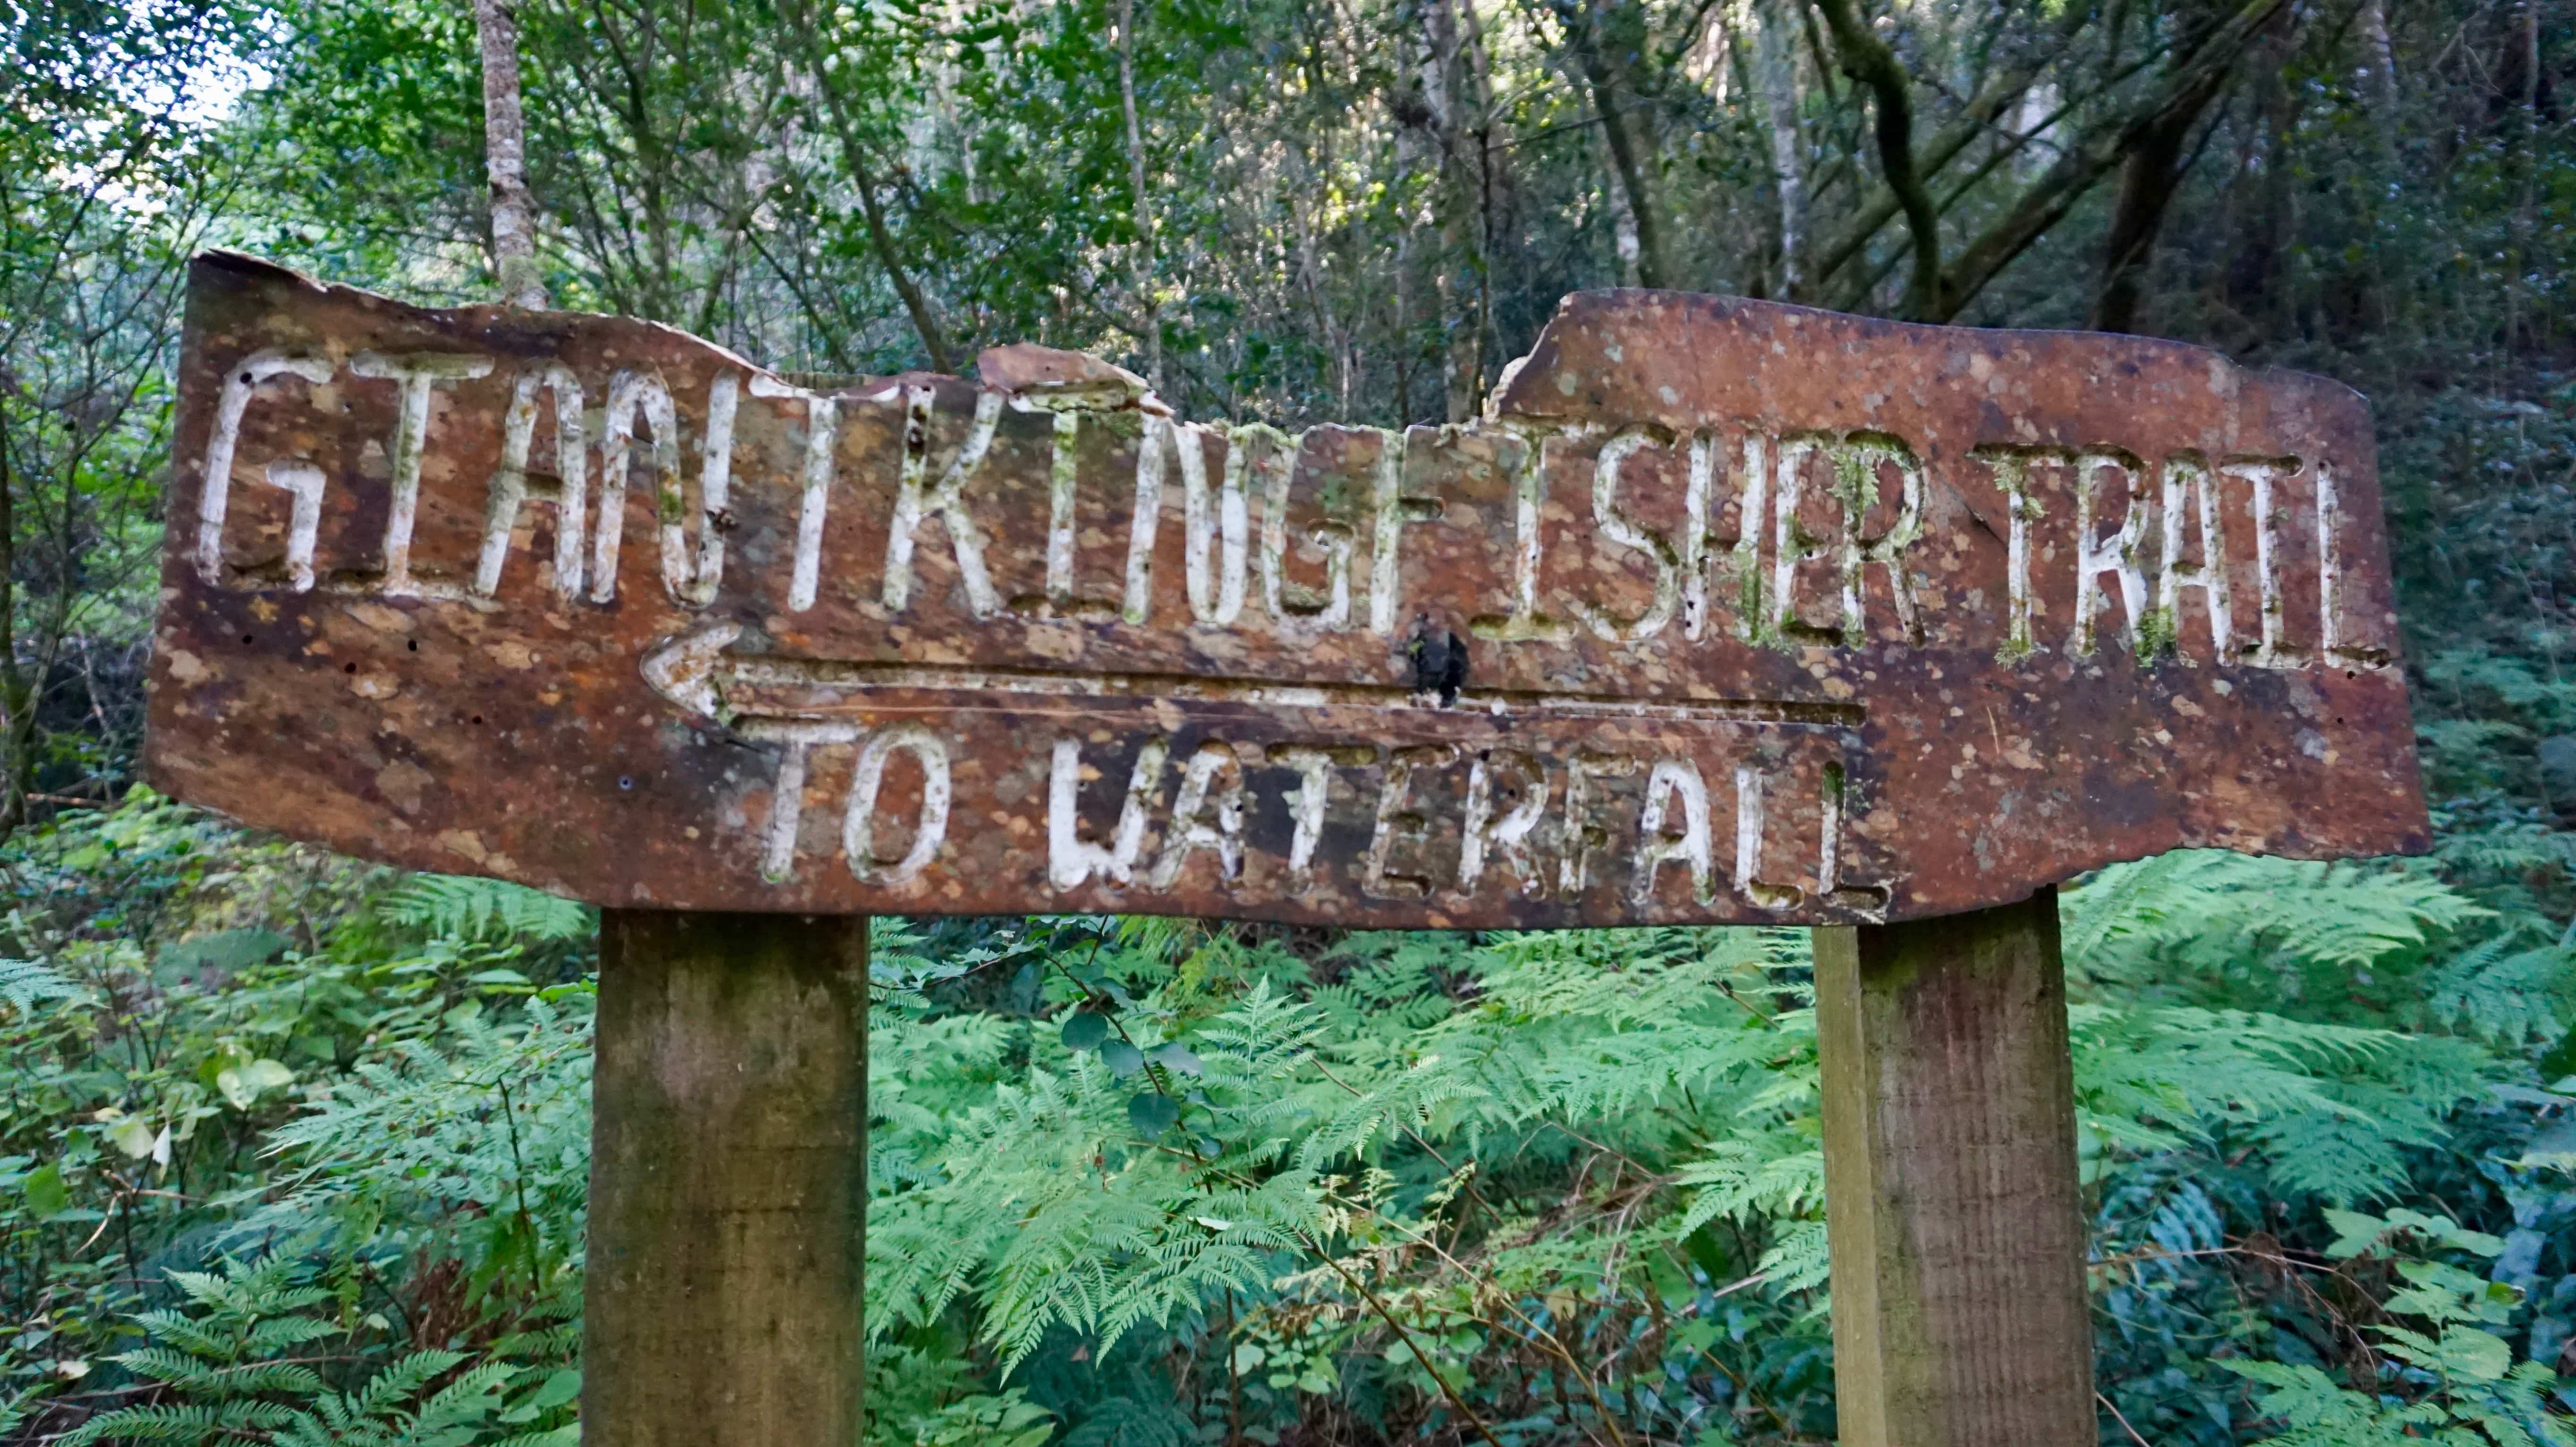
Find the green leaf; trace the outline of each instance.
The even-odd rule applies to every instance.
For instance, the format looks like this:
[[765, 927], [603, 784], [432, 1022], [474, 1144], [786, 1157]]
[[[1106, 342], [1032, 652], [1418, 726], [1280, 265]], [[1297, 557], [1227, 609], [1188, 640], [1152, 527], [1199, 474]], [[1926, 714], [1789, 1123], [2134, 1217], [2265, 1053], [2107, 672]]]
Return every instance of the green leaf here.
[[231, 1106], [238, 1110], [247, 1110], [264, 1092], [291, 1084], [295, 1078], [293, 1071], [274, 1059], [262, 1058], [236, 1068], [228, 1068], [217, 1072], [215, 1086]]
[[1068, 1049], [1078, 1053], [1098, 1048], [1109, 1036], [1109, 1023], [1106, 1017], [1096, 1012], [1084, 1010], [1075, 1012], [1067, 1018], [1062, 1029], [1062, 1041]]
[[108, 1129], [107, 1138], [128, 1158], [140, 1159], [153, 1153], [157, 1136], [157, 1128], [148, 1117], [130, 1117], [117, 1122]]
[[1204, 1064], [1197, 1055], [1185, 1047], [1176, 1043], [1165, 1043], [1148, 1053], [1148, 1058], [1153, 1062], [1182, 1075], [1196, 1077], [1202, 1074]]
[[1180, 1112], [1179, 1104], [1171, 1098], [1158, 1092], [1143, 1092], [1129, 1101], [1128, 1114], [1131, 1122], [1141, 1134], [1150, 1139], [1159, 1137], [1178, 1123]]
[[1101, 1057], [1114, 1077], [1123, 1079], [1135, 1073], [1143, 1067], [1144, 1055], [1133, 1045], [1123, 1040], [1108, 1040], [1100, 1046]]
[[42, 1221], [67, 1208], [70, 1203], [70, 1196], [59, 1167], [49, 1163], [26, 1176], [23, 1188], [28, 1209], [37, 1220]]

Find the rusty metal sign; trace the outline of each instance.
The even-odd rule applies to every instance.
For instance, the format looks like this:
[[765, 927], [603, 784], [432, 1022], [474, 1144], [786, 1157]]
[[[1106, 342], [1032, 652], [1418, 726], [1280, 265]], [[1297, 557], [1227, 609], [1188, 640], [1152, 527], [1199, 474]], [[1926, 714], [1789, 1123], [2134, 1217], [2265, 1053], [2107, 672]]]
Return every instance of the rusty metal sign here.
[[700, 340], [631, 319], [482, 308], [427, 312], [221, 253], [193, 273], [147, 754], [158, 787], [257, 825], [410, 868], [490, 874], [609, 905], [814, 912], [1161, 912], [1365, 926], [1877, 921], [1991, 906], [2104, 863], [2193, 844], [2316, 858], [2426, 847], [2366, 406], [2345, 387], [2140, 338], [1914, 327], [1734, 299], [1633, 291], [1572, 295], [1477, 424], [1388, 430], [1187, 421], [1113, 366], [1030, 346], [986, 352], [977, 382], [921, 374], [814, 392]]

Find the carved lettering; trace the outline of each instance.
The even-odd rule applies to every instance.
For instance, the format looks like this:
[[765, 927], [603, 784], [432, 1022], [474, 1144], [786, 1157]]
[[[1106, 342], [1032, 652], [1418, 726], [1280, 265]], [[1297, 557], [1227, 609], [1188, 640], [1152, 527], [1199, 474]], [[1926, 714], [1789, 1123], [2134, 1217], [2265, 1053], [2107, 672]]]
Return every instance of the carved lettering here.
[[[2223, 518], [2214, 475], [2204, 459], [2195, 452], [2179, 452], [2166, 459], [2162, 471], [2162, 544], [2158, 580], [2158, 606], [2177, 651], [2181, 651], [2181, 592], [2187, 588], [2198, 589], [2203, 597], [2212, 656], [2223, 663], [2233, 657], [2231, 598], [2226, 565]], [[2183, 563], [2187, 507], [2197, 512], [2200, 564]]]
[[1193, 619], [1200, 624], [1229, 628], [1241, 614], [1246, 595], [1249, 543], [1249, 513], [1246, 497], [1247, 449], [1239, 440], [1228, 445], [1217, 496], [1210, 498], [1204, 447], [1207, 430], [1191, 425], [1178, 429], [1179, 457], [1184, 493], [1185, 581]]
[[1647, 554], [1654, 568], [1653, 600], [1636, 618], [1620, 620], [1586, 603], [1576, 603], [1576, 613], [1603, 639], [1625, 643], [1644, 642], [1659, 633], [1682, 608], [1686, 583], [1695, 591], [1705, 590], [1697, 555], [1704, 542], [1708, 470], [1701, 447], [1692, 446], [1680, 548], [1667, 535], [1644, 527], [1624, 508], [1619, 499], [1620, 468], [1632, 454], [1655, 444], [1645, 431], [1631, 428], [1607, 440], [1596, 457], [1593, 476], [1593, 515], [1602, 532], [1614, 542]]
[[1170, 890], [1179, 880], [1193, 852], [1205, 849], [1216, 854], [1219, 878], [1230, 883], [1243, 877], [1244, 792], [1241, 766], [1232, 748], [1220, 742], [1201, 743], [1186, 762], [1160, 857], [1149, 880], [1153, 889]]
[[1410, 804], [1410, 792], [1414, 775], [1422, 769], [1443, 767], [1456, 759], [1456, 749], [1443, 745], [1400, 748], [1392, 751], [1385, 765], [1360, 886], [1365, 894], [1381, 898], [1417, 898], [1429, 893], [1433, 882], [1428, 875], [1395, 869], [1394, 856], [1399, 845], [1420, 845], [1427, 831], [1427, 818]]
[[840, 426], [840, 399], [834, 394], [812, 392], [791, 386], [767, 373], [753, 374], [749, 389], [757, 398], [802, 401], [806, 416], [806, 444], [803, 452], [796, 542], [788, 595], [789, 611], [802, 611], [813, 607], [819, 592], [822, 543], [834, 473], [835, 450]]
[[[1632, 901], [1642, 906], [1654, 899], [1658, 872], [1667, 863], [1682, 863], [1688, 870], [1691, 899], [1704, 905], [1715, 899], [1715, 880], [1706, 785], [1696, 767], [1687, 760], [1668, 758], [1655, 763], [1648, 782], [1639, 827], [1640, 841], [1631, 892]], [[1670, 817], [1677, 803], [1680, 815], [1678, 822]]]
[[[941, 848], [949, 825], [952, 789], [948, 746], [927, 728], [918, 724], [901, 724], [870, 733], [861, 744], [856, 760], [844, 816], [842, 844], [849, 871], [861, 882], [899, 889], [918, 879]], [[907, 851], [888, 863], [876, 851], [876, 809], [887, 764], [898, 751], [911, 753], [922, 771], [921, 804]]]
[[415, 529], [431, 391], [436, 384], [486, 376], [493, 368], [492, 358], [471, 355], [426, 353], [395, 357], [369, 351], [352, 357], [349, 369], [359, 377], [397, 381], [400, 390], [395, 434], [388, 448], [392, 471], [389, 508], [383, 538], [382, 591], [389, 596], [415, 595], [421, 591], [412, 577], [410, 563], [412, 536]]
[[881, 598], [886, 609], [898, 613], [908, 608], [915, 579], [913, 565], [918, 529], [935, 512], [947, 530], [970, 614], [979, 619], [999, 612], [1000, 602], [986, 565], [982, 532], [963, 500], [963, 483], [979, 469], [995, 436], [1003, 400], [1000, 392], [980, 392], [969, 431], [954, 460], [935, 485], [928, 484], [928, 430], [935, 390], [925, 384], [909, 389], [904, 452], [896, 501], [887, 542]]
[[1394, 634], [1398, 622], [1400, 570], [1399, 541], [1405, 525], [1438, 522], [1445, 511], [1441, 500], [1402, 493], [1402, 476], [1408, 433], [1380, 431], [1378, 455], [1372, 470], [1373, 522], [1370, 599], [1371, 629], [1382, 635]]
[[1170, 748], [1161, 738], [1150, 739], [1140, 748], [1124, 792], [1108, 846], [1087, 841], [1081, 835], [1080, 790], [1084, 768], [1079, 740], [1061, 737], [1052, 749], [1048, 814], [1048, 880], [1058, 891], [1076, 889], [1095, 876], [1118, 886], [1130, 884], [1148, 824], [1148, 812]]
[[[528, 501], [552, 502], [557, 508], [553, 587], [558, 597], [568, 601], [579, 596], [584, 576], [583, 548], [587, 499], [587, 446], [583, 420], [584, 390], [570, 369], [557, 363], [522, 371], [514, 384], [512, 400], [504, 419], [501, 460], [488, 486], [485, 532], [471, 592], [491, 598], [499, 588], [520, 509]], [[532, 489], [527, 478], [540, 390], [551, 396], [556, 425], [556, 485], [542, 493]]]
[[[2081, 454], [2075, 461], [2077, 586], [2074, 629], [2068, 652], [2079, 657], [2094, 653], [2097, 642], [2097, 617], [2107, 601], [2101, 582], [2106, 575], [2117, 579], [2122, 602], [2124, 640], [2133, 650], [2140, 642], [2147, 586], [2139, 555], [2150, 506], [2143, 483], [2143, 465], [2134, 455], [2104, 449]], [[2122, 478], [2120, 523], [2108, 537], [2099, 536], [2102, 504], [2101, 479], [2105, 473], [2116, 473]]]
[[[1524, 750], [1500, 749], [1481, 752], [1472, 762], [1466, 794], [1458, 888], [1472, 896], [1477, 890], [1490, 860], [1498, 860], [1517, 882], [1518, 893], [1532, 896], [1544, 893], [1545, 875], [1530, 855], [1531, 838], [1544, 817], [1551, 791], [1548, 774], [1538, 757]], [[1495, 811], [1498, 793], [1511, 800], [1507, 808]]]

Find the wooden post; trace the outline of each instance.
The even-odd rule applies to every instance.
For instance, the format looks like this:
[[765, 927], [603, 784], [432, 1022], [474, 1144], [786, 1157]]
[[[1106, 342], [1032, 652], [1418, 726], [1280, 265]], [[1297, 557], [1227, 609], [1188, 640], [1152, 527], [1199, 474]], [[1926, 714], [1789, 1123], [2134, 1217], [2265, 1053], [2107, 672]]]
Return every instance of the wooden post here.
[[1844, 1447], [2088, 1447], [2096, 1441], [2091, 1330], [2084, 1280], [2086, 1233], [2079, 1200], [2064, 982], [2054, 890], [2020, 903], [1893, 926], [1817, 929], [1815, 959], [1840, 1441]]
[[589, 1212], [582, 1440], [590, 1447], [854, 1447], [861, 1435], [867, 917], [604, 910]]

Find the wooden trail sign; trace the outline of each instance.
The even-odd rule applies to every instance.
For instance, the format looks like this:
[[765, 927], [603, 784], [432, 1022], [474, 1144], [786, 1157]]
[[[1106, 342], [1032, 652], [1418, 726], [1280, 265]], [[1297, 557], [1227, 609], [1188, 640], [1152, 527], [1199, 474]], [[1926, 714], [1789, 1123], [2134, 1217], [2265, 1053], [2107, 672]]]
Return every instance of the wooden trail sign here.
[[301, 838], [413, 868], [488, 874], [599, 902], [604, 918], [583, 1430], [602, 1447], [742, 1447], [854, 1441], [861, 1399], [856, 1303], [864, 1200], [865, 913], [1157, 912], [1351, 926], [1504, 927], [1753, 922], [1819, 925], [1816, 990], [1842, 1440], [1853, 1447], [2068, 1447], [2095, 1439], [2063, 985], [2052, 885], [2097, 865], [2195, 844], [2316, 858], [2426, 847], [2366, 409], [2347, 388], [2139, 338], [1906, 326], [1760, 303], [1634, 290], [1572, 295], [1476, 424], [1401, 430], [1189, 422], [1116, 367], [1031, 346], [986, 351], [977, 382], [919, 374], [813, 389], [666, 328], [629, 320], [486, 307], [428, 312], [219, 252], [193, 267], [146, 763], [165, 792]]
[[1032, 347], [987, 352], [981, 384], [916, 374], [818, 393], [667, 328], [625, 319], [487, 308], [428, 312], [216, 253], [193, 270], [147, 761], [166, 791], [335, 848], [416, 868], [490, 874], [608, 905], [801, 912], [1150, 911], [1376, 927], [1899, 920], [2003, 903], [2102, 863], [2197, 844], [2315, 857], [2424, 847], [2365, 407], [2344, 387], [2143, 339], [1912, 327], [1752, 302], [1635, 291], [1570, 296], [1483, 421], [1462, 427], [1277, 429], [1177, 419], [1116, 368]]

